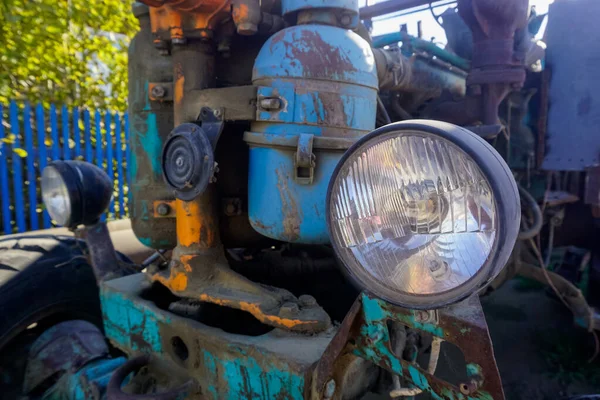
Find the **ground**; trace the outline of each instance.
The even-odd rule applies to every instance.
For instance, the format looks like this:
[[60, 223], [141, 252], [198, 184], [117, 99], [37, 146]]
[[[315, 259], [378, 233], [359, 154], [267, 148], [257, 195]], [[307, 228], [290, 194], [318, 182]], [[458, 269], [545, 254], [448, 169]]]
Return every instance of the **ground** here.
[[496, 357], [507, 399], [512, 400], [554, 400], [578, 394], [600, 394], [600, 359], [591, 364], [587, 362], [594, 352], [594, 341], [592, 335], [574, 325], [570, 312], [543, 287], [537, 283], [517, 278], [509, 282], [495, 292], [481, 299], [494, 345]]

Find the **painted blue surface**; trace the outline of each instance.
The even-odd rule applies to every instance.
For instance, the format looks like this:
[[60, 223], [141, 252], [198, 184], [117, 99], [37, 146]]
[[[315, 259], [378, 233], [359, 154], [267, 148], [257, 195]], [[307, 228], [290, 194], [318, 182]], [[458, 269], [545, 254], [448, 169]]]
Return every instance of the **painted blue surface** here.
[[49, 389], [43, 395], [43, 400], [89, 400], [98, 396], [104, 400], [110, 379], [114, 372], [127, 361], [123, 356], [115, 359], [102, 359], [96, 360], [86, 365], [78, 371], [68, 371]]
[[56, 108], [54, 105], [51, 105], [50, 110], [50, 118], [51, 140], [52, 141], [51, 156], [52, 160], [57, 160], [61, 159], [60, 154], [59, 136], [58, 127], [58, 122]]
[[[249, 182], [249, 216], [250, 222], [254, 229], [267, 237], [294, 242], [299, 240], [303, 243], [329, 243], [329, 237], [327, 231], [325, 213], [325, 194], [329, 180], [334, 169], [342, 156], [342, 152], [332, 153], [318, 152], [314, 179], [317, 184], [309, 185], [301, 185], [294, 181], [294, 169], [293, 152], [260, 147], [251, 147], [250, 151]], [[290, 226], [297, 224], [298, 237], [291, 233]], [[297, 222], [292, 220], [297, 215]]]
[[61, 111], [62, 128], [63, 150], [63, 160], [67, 160], [71, 159], [70, 140], [70, 136], [69, 117], [69, 112], [66, 105], [63, 105]]
[[304, 9], [327, 8], [337, 8], [347, 10], [358, 13], [359, 7], [358, 0], [329, 0], [325, 1], [321, 0], [282, 0], [282, 6], [283, 14], [298, 11]]
[[[106, 172], [110, 179], [114, 181], [114, 177], [113, 154], [113, 144], [112, 117], [111, 113], [107, 111], [105, 114], [105, 127], [106, 135], [105, 133], [106, 147]], [[114, 195], [111, 199], [109, 206], [109, 211], [112, 216], [116, 215], [115, 214], [115, 202]]]
[[[264, 140], [269, 141], [269, 135], [285, 136], [307, 134], [332, 137], [358, 138], [372, 131], [375, 127], [378, 81], [373, 53], [368, 43], [351, 31], [335, 27], [322, 25], [301, 25], [284, 29], [268, 39], [256, 59], [253, 74], [253, 83], [258, 86], [258, 97], [278, 97], [284, 100], [282, 109], [276, 111], [258, 110], [257, 121], [250, 126], [253, 133], [264, 134]], [[326, 192], [333, 171], [343, 153], [312, 150], [316, 157], [313, 184], [300, 184], [295, 181], [296, 169], [294, 162], [296, 148], [269, 148], [267, 142], [264, 147], [254, 147], [251, 143], [249, 174], [249, 218], [254, 229], [266, 236], [283, 241], [313, 244], [330, 243], [326, 225]], [[323, 1], [287, 1], [288, 8], [323, 7]], [[346, 1], [327, 2], [326, 7], [353, 3]]]
[[[47, 152], [46, 141], [46, 131], [44, 109], [42, 105], [38, 104], [36, 107], [36, 122], [38, 150], [38, 172], [37, 176], [40, 176], [42, 171], [46, 167], [48, 158]], [[45, 207], [42, 214], [43, 227], [46, 229], [51, 227], [51, 222], [50, 217]]]
[[[212, 330], [192, 321], [187, 331], [182, 333], [183, 340], [195, 340], [201, 343], [211, 342], [197, 351], [191, 351], [187, 363], [193, 365], [205, 398], [210, 399], [299, 399], [304, 399], [305, 384], [304, 373], [310, 368], [311, 362], [306, 362], [304, 371], [297, 366], [298, 361], [288, 361], [279, 353], [271, 353], [256, 344], [262, 338], [237, 335], [235, 341], [227, 342], [219, 338], [226, 333], [216, 329]], [[101, 284], [101, 302], [106, 335], [112, 343], [129, 354], [150, 353], [157, 358], [173, 362], [170, 350], [163, 348], [161, 340], [168, 344], [173, 332], [173, 327], [181, 317], [170, 315], [167, 311], [159, 310], [137, 296], [136, 292], [122, 292], [113, 288], [122, 286], [116, 280]], [[141, 276], [131, 276], [119, 279], [125, 280], [146, 279]], [[137, 287], [132, 281], [122, 287]], [[261, 340], [279, 340], [275, 338], [265, 338]], [[199, 329], [194, 333], [194, 327]]]
[[7, 162], [7, 152], [11, 150], [4, 140], [6, 136], [4, 126], [4, 108], [0, 103], [0, 185], [2, 209], [2, 224], [4, 232], [12, 232], [10, 203], [11, 195], [9, 185], [9, 180]]
[[81, 139], [80, 124], [79, 126], [80, 120], [80, 112], [79, 108], [75, 107], [72, 112], [73, 114], [73, 134], [75, 146], [74, 147], [74, 157], [78, 159], [82, 156], [81, 149]]
[[[100, 128], [108, 122], [112, 128], [106, 131], [115, 139], [94, 142], [90, 112], [86, 109], [82, 111], [75, 107], [71, 110], [64, 106], [57, 106], [60, 110], [60, 121], [56, 105], [50, 105], [46, 110], [42, 104], [33, 105], [13, 101], [7, 107], [0, 104], [0, 199], [1, 209], [0, 234], [30, 231], [53, 226], [50, 218], [42, 203], [40, 188], [40, 175], [50, 161], [83, 157], [87, 161], [94, 162], [94, 153], [101, 155], [105, 169], [116, 181], [117, 192], [111, 206], [111, 216], [126, 218], [124, 186], [126, 182], [124, 174], [125, 155], [129, 150], [121, 135], [127, 136], [128, 123], [125, 116], [97, 111], [101, 115]], [[107, 144], [115, 142], [118, 148], [104, 149]], [[96, 148], [96, 143], [100, 143], [101, 149]], [[115, 205], [119, 201], [118, 211]]]
[[253, 80], [255, 84], [263, 79], [290, 78], [326, 80], [355, 84], [378, 89], [378, 80], [374, 58], [371, 48], [367, 42], [352, 31], [330, 26], [318, 25], [299, 25], [282, 30], [270, 37], [263, 46], [256, 59], [253, 71]]
[[125, 211], [124, 190], [122, 190], [124, 184], [123, 169], [123, 154], [121, 134], [121, 121], [120, 116], [117, 112], [115, 115], [115, 135], [116, 157], [117, 181], [118, 195], [119, 213], [122, 217]]
[[25, 145], [25, 149], [27, 153], [27, 165], [28, 197], [29, 213], [30, 227], [33, 231], [39, 229], [39, 222], [36, 208], [37, 208], [36, 176], [35, 163], [35, 157], [33, 141], [33, 135], [31, 123], [31, 106], [27, 103], [25, 103], [23, 111], [24, 135]]
[[[163, 350], [159, 326], [159, 322], [168, 324], [170, 321], [157, 315], [133, 302], [116, 292], [102, 289], [100, 296], [103, 314], [105, 333], [108, 338], [123, 349], [130, 349], [137, 352], [156, 353], [161, 353]], [[144, 340], [132, 340], [137, 335]]]
[[85, 161], [89, 162], [93, 162], [93, 154], [91, 136], [91, 119], [89, 110], [85, 109], [84, 112], [84, 132], [85, 154]]
[[[26, 229], [25, 218], [23, 187], [23, 171], [22, 158], [17, 154], [13, 154], [11, 170], [13, 175], [14, 204], [15, 216], [17, 229], [20, 231], [24, 231]], [[14, 101], [10, 103], [9, 114], [9, 120], [11, 127], [11, 134], [13, 135], [12, 146], [13, 149], [21, 149], [19, 122], [19, 109], [17, 104]]]

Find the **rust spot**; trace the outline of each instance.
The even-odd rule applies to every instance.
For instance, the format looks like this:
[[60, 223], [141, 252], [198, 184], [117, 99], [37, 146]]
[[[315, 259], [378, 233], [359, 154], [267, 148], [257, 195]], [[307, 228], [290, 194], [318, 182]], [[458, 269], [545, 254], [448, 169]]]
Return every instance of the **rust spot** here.
[[248, 312], [260, 321], [272, 325], [286, 327], [291, 329], [298, 326], [307, 325], [311, 325], [319, 323], [319, 321], [308, 320], [290, 319], [266, 314], [260, 309], [259, 305], [243, 301], [236, 301], [216, 298], [205, 294], [200, 294], [199, 300], [215, 304], [239, 309]]
[[288, 185], [289, 176], [281, 168], [276, 169], [278, 180], [277, 186], [280, 196], [282, 206], [283, 218], [284, 235], [287, 241], [294, 242], [299, 239], [301, 217], [297, 202], [294, 194], [290, 192]]

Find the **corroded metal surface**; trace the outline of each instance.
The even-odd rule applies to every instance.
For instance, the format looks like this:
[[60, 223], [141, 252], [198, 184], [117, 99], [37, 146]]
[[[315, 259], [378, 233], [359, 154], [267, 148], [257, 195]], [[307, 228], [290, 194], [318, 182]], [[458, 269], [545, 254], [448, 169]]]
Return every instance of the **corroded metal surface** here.
[[[406, 378], [417, 388], [429, 393], [437, 399], [505, 399], [498, 370], [496, 365], [490, 337], [478, 297], [473, 296], [463, 302], [433, 313], [427, 313], [400, 308], [363, 294], [362, 299], [363, 322], [360, 327], [360, 336], [357, 340], [357, 345], [353, 353], [370, 360], [389, 371]], [[426, 332], [455, 345], [463, 352], [467, 365], [467, 372], [468, 381], [462, 383], [457, 387], [434, 376], [417, 366], [400, 359], [392, 351], [389, 332], [386, 323], [389, 320], [397, 321], [411, 328]]]
[[[151, 353], [155, 361], [161, 364], [171, 376], [172, 387], [164, 387], [165, 391], [174, 389], [187, 379], [194, 379], [196, 392], [190, 396], [201, 396], [208, 399], [235, 398], [270, 399], [276, 398], [303, 399], [309, 390], [311, 366], [316, 362], [333, 336], [329, 331], [314, 335], [303, 335], [277, 330], [255, 337], [227, 333], [221, 330], [209, 327], [191, 319], [178, 316], [162, 309], [143, 297], [144, 290], [148, 288], [142, 275], [136, 275], [104, 283], [101, 288], [101, 296], [106, 335], [114, 346], [124, 351], [131, 357]], [[184, 345], [187, 352], [178, 351], [175, 344]]]
[[[485, 319], [477, 295], [449, 308], [436, 311], [422, 311], [403, 309], [362, 293], [357, 300], [341, 325], [337, 334], [333, 339], [316, 366], [313, 374], [312, 399], [321, 398], [325, 385], [335, 374], [334, 362], [346, 354], [354, 354], [408, 380], [416, 388], [428, 393], [435, 399], [461, 400], [472, 399], [504, 399], [500, 378], [496, 364]], [[394, 352], [390, 339], [388, 323], [393, 321], [456, 345], [464, 354], [467, 365], [466, 374], [470, 379], [457, 387], [434, 376], [423, 369], [398, 357]]]
[[294, 296], [286, 290], [257, 284], [232, 271], [217, 258], [213, 258], [201, 256], [182, 256], [180, 262], [172, 262], [168, 270], [151, 272], [151, 279], [164, 285], [179, 297], [186, 298], [242, 310], [248, 312], [265, 324], [282, 329], [300, 332], [320, 332], [329, 328], [331, 324], [330, 318], [319, 305], [305, 306]]

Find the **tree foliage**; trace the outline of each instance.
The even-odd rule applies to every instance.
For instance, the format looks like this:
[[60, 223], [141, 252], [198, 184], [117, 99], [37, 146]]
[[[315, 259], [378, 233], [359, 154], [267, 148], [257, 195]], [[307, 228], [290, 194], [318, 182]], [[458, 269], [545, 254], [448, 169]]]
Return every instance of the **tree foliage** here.
[[126, 110], [127, 88], [127, 48], [130, 39], [139, 26], [131, 11], [132, 0], [0, 0], [0, 103], [6, 103], [9, 99], [26, 100], [33, 103], [41, 102], [46, 105], [50, 103], [107, 108], [122, 111]]

